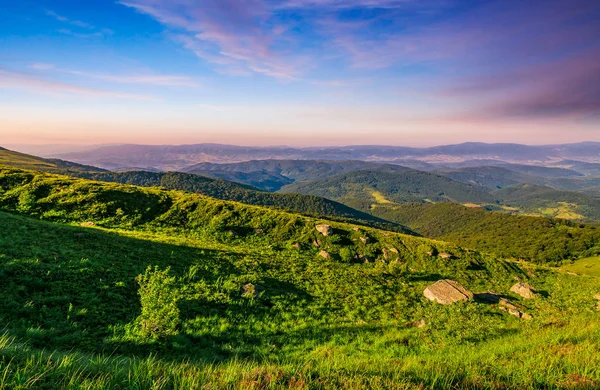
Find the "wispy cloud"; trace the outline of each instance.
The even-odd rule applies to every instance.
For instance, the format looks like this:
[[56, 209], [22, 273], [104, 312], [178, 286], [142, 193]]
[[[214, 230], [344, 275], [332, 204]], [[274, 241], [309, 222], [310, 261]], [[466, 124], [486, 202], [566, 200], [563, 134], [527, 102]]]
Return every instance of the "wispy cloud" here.
[[127, 99], [151, 101], [160, 101], [162, 100], [150, 95], [136, 94], [85, 87], [67, 83], [45, 79], [29, 73], [15, 71], [4, 68], [0, 68], [0, 89], [15, 89], [60, 96], [68, 96], [72, 95], [92, 97], [118, 99]]
[[68, 74], [85, 78], [93, 79], [122, 84], [134, 84], [155, 86], [178, 87], [198, 87], [199, 83], [191, 77], [179, 75], [166, 75], [147, 73], [119, 74], [98, 73], [69, 69], [60, 68], [52, 64], [38, 63], [31, 63], [28, 68], [43, 71], [50, 71]]
[[108, 35], [114, 34], [113, 30], [106, 28], [98, 28], [91, 24], [78, 20], [71, 19], [65, 16], [58, 14], [51, 10], [46, 10], [46, 15], [51, 17], [62, 23], [68, 24], [74, 27], [84, 30], [84, 32], [80, 31], [74, 31], [70, 28], [62, 28], [57, 30], [62, 34], [73, 36], [78, 38], [82, 38], [86, 39], [91, 38], [102, 38]]
[[51, 10], [47, 10], [46, 15], [50, 16], [61, 22], [67, 23], [77, 27], [88, 29], [94, 29], [96, 28], [92, 25], [88, 23], [78, 20], [74, 20], [64, 16], [60, 15], [55, 12]]

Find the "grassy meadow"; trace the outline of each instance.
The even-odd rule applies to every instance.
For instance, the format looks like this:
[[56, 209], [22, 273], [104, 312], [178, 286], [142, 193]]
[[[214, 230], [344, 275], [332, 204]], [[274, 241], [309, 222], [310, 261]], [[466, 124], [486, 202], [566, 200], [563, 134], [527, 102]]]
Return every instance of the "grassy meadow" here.
[[[600, 384], [600, 317], [593, 294], [600, 294], [600, 280], [592, 276], [569, 275], [544, 265], [510, 261], [445, 242], [226, 201], [178, 191], [96, 182], [4, 168], [0, 173], [0, 311], [3, 326], [0, 338], [0, 389], [269, 389], [283, 388], [480, 389], [598, 388]], [[529, 322], [509, 315], [493, 304], [476, 301], [443, 306], [427, 301], [422, 295], [425, 287], [442, 278], [455, 279], [473, 292], [496, 291], [534, 317]], [[541, 293], [527, 301], [509, 291], [517, 280], [533, 284]], [[319, 222], [331, 224], [334, 234], [325, 237], [314, 229]]]

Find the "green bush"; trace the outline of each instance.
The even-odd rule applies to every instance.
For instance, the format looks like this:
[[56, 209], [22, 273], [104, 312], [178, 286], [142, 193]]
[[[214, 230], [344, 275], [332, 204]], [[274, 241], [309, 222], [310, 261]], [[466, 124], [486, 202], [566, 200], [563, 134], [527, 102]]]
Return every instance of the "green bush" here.
[[139, 291], [141, 306], [141, 314], [137, 320], [139, 334], [143, 337], [155, 339], [167, 336], [176, 335], [180, 320], [180, 312], [177, 305], [179, 298], [179, 293], [177, 287], [177, 279], [173, 276], [169, 276], [170, 267], [161, 271], [156, 265], [154, 268], [148, 267], [143, 275], [138, 275], [137, 280], [140, 286]]

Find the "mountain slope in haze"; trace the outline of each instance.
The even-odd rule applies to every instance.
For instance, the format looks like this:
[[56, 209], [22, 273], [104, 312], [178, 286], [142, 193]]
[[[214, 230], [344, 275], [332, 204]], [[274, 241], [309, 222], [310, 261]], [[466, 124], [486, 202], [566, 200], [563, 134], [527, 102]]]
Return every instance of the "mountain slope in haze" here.
[[[594, 187], [600, 186], [600, 176], [585, 176], [581, 173], [572, 170], [561, 168], [554, 168], [508, 164], [497, 164], [495, 165], [478, 166], [450, 169], [446, 168], [434, 170], [435, 172], [460, 182], [480, 185], [494, 190], [518, 184], [532, 184], [551, 187], [557, 190], [588, 192], [595, 196], [600, 195]], [[518, 167], [515, 171], [515, 166]]]
[[557, 190], [551, 187], [528, 184], [520, 184], [501, 189], [494, 192], [494, 196], [502, 200], [506, 205], [516, 207], [522, 211], [528, 213], [540, 214], [551, 217], [569, 219], [600, 221], [600, 198], [590, 196], [576, 192]]
[[0, 165], [6, 165], [18, 168], [43, 171], [61, 174], [67, 174], [71, 172], [105, 172], [107, 171], [93, 166], [83, 165], [58, 159], [48, 159], [0, 148]]
[[517, 184], [527, 183], [532, 184], [538, 184], [543, 185], [547, 183], [545, 179], [516, 172], [500, 166], [480, 166], [478, 167], [471, 167], [455, 169], [446, 169], [436, 170], [435, 172], [456, 181], [469, 184], [477, 185], [494, 190]]
[[[270, 190], [278, 190], [285, 185], [295, 182], [300, 182], [318, 180], [335, 176], [344, 173], [370, 169], [382, 169], [404, 171], [408, 169], [397, 165], [381, 164], [356, 160], [342, 161], [312, 160], [271, 160], [258, 160], [236, 163], [225, 164], [203, 163], [194, 165], [183, 170], [187, 172], [201, 174], [207, 171], [217, 171], [221, 176], [225, 172], [231, 172], [231, 174], [245, 173], [251, 175], [277, 175], [281, 184], [277, 189], [275, 184]], [[247, 180], [243, 182], [250, 184]], [[261, 189], [265, 186], [259, 186]], [[228, 176], [232, 178], [235, 176]]]
[[135, 171], [118, 173], [114, 172], [106, 173], [82, 173], [73, 176], [100, 181], [151, 187], [160, 187], [196, 193], [223, 200], [228, 200], [253, 205], [271, 207], [307, 215], [324, 217], [341, 220], [352, 220], [358, 223], [369, 224], [375, 226], [384, 227], [391, 230], [409, 232], [409, 230], [397, 225], [331, 200], [311, 195], [293, 194], [284, 194], [265, 192], [249, 186], [218, 179], [214, 179], [191, 174], [176, 172], [159, 173], [151, 172]]
[[446, 177], [421, 171], [407, 170], [403, 172], [369, 171], [357, 171], [314, 182], [293, 184], [283, 188], [282, 192], [293, 192], [316, 195], [335, 200], [362, 210], [369, 210], [374, 202], [391, 202], [395, 203], [418, 202], [444, 202], [473, 203], [494, 203], [495, 199], [487, 190], [481, 187], [456, 182]]
[[487, 211], [481, 208], [467, 207], [452, 203], [443, 203], [431, 204], [414, 203], [410, 204], [381, 204], [372, 211], [374, 215], [405, 225], [424, 236], [454, 243], [461, 246], [495, 254], [504, 258], [514, 258], [543, 263], [559, 264], [564, 261], [592, 256], [600, 253], [600, 227], [593, 225], [585, 225], [564, 220]]

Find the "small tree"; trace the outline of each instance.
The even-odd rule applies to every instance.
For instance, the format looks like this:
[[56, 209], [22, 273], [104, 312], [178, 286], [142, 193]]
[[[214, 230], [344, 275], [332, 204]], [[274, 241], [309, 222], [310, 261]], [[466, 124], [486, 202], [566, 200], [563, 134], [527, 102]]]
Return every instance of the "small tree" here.
[[148, 267], [143, 275], [137, 276], [137, 281], [140, 285], [139, 292], [141, 304], [141, 313], [137, 321], [140, 333], [143, 337], [155, 339], [171, 335], [177, 334], [177, 329], [180, 322], [180, 312], [177, 304], [180, 296], [176, 286], [177, 282], [176, 277], [169, 275], [170, 267], [161, 271], [156, 265], [154, 268]]

